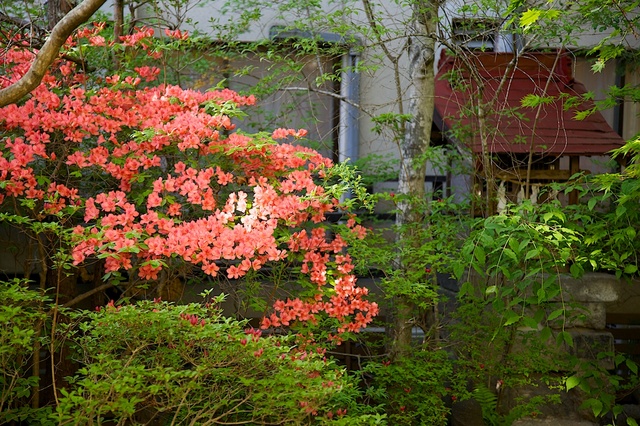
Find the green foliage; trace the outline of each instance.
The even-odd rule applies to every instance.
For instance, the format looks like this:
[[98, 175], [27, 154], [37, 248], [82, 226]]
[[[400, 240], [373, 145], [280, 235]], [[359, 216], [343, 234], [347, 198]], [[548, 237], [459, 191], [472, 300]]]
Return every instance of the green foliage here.
[[[457, 322], [452, 331], [452, 339], [459, 344], [458, 366], [461, 376], [477, 384], [475, 398], [486, 396], [488, 388], [484, 383], [491, 378], [500, 378], [503, 388], [514, 393], [524, 386], [538, 386], [542, 383], [549, 388], [547, 394], [521, 399], [507, 406], [499, 406], [499, 400], [482, 399], [483, 415], [488, 424], [509, 424], [514, 420], [535, 411], [538, 405], [559, 401], [561, 378], [556, 371], [573, 370], [577, 361], [568, 355], [573, 343], [571, 334], [565, 330], [565, 324], [580, 317], [580, 306], [570, 303], [570, 296], [564, 294], [559, 280], [568, 265], [575, 261], [577, 250], [582, 241], [581, 236], [571, 225], [572, 219], [557, 202], [549, 202], [537, 207], [526, 202], [518, 206], [512, 206], [507, 213], [478, 220], [461, 252], [462, 264], [456, 268], [458, 276], [464, 278], [460, 293], [461, 304], [456, 313]], [[464, 264], [471, 267], [465, 273]]]
[[397, 180], [398, 176], [397, 164], [399, 160], [377, 154], [370, 154], [359, 158], [354, 163], [356, 168], [361, 171], [362, 179], [362, 184], [368, 187], [372, 187], [374, 183]]
[[[563, 354], [544, 333], [532, 330], [519, 329], [512, 325], [505, 326], [500, 312], [495, 311], [489, 300], [482, 297], [465, 296], [461, 298], [454, 315], [454, 320], [448, 329], [450, 333], [450, 343], [454, 349], [454, 377], [451, 381], [454, 394], [461, 400], [472, 399], [481, 405], [483, 418], [486, 425], [510, 425], [513, 421], [537, 412], [543, 406], [559, 402], [562, 378], [556, 371], [569, 367], [569, 363], [564, 359]], [[544, 392], [530, 394], [521, 390], [529, 388], [543, 388]], [[481, 286], [480, 281], [476, 285]]]
[[204, 305], [196, 304], [177, 306], [162, 302], [140, 302], [135, 305], [108, 306], [96, 312], [79, 314], [77, 328], [66, 331], [73, 334], [81, 367], [76, 376], [69, 378], [70, 387], [63, 389], [56, 415], [60, 424], [104, 423], [108, 421], [143, 423], [152, 421], [199, 424], [242, 423], [266, 423], [307, 424], [327, 421], [335, 415], [336, 421], [345, 416], [351, 416], [354, 424], [375, 424], [367, 414], [361, 418], [355, 403], [358, 392], [343, 370], [324, 358], [322, 354], [295, 348], [287, 335], [262, 337], [259, 330], [245, 329], [246, 323], [222, 317], [218, 308], [219, 298]]
[[525, 309], [529, 306], [543, 306], [561, 296], [561, 289], [556, 275], [564, 270], [565, 266], [574, 258], [574, 247], [580, 241], [579, 234], [565, 225], [566, 217], [559, 204], [549, 203], [538, 208], [526, 202], [519, 206], [514, 206], [508, 214], [502, 214], [479, 220], [474, 227], [461, 253], [463, 263], [457, 267], [456, 274], [459, 278], [464, 278], [464, 264], [470, 265], [479, 278], [479, 282], [486, 283], [486, 287], [478, 289], [473, 287], [468, 283], [463, 284], [460, 296], [471, 294], [479, 290], [491, 301], [496, 312], [501, 312], [504, 325], [521, 324], [536, 329], [546, 313], [538, 321], [525, 316]]
[[404, 129], [407, 123], [411, 121], [412, 116], [408, 114], [386, 113], [371, 118], [374, 123], [373, 131], [378, 134], [383, 134], [386, 130], [390, 131], [393, 136], [394, 140], [398, 141], [402, 138]]
[[[576, 361], [575, 373], [564, 380], [567, 391], [575, 388], [585, 395], [584, 400], [580, 408], [591, 412], [595, 418], [606, 416], [609, 412], [615, 418], [622, 413], [622, 407], [616, 404], [616, 394], [626, 394], [639, 386], [638, 368], [635, 362], [623, 354], [617, 354], [604, 352], [597, 354], [596, 359], [582, 359]], [[608, 359], [612, 359], [617, 372], [623, 367], [628, 373], [624, 377], [607, 370]]]
[[[413, 224], [397, 227], [382, 223], [379, 227], [373, 222], [374, 228], [364, 240], [352, 241], [350, 252], [353, 257], [358, 272], [362, 275], [382, 275], [378, 282], [384, 291], [384, 297], [388, 303], [393, 303], [393, 298], [402, 297], [415, 308], [414, 325], [421, 328], [425, 333], [425, 343], [432, 339], [437, 339], [437, 328], [430, 314], [442, 298], [438, 293], [438, 274], [452, 274], [453, 259], [457, 258], [467, 228], [464, 204], [455, 203], [450, 197], [427, 202], [426, 200], [413, 200], [421, 212], [419, 221]], [[404, 195], [388, 194], [386, 198], [396, 204], [410, 197]], [[389, 239], [389, 229], [395, 232], [401, 232], [407, 237], [401, 240]], [[404, 265], [403, 269], [399, 267], [400, 258]]]
[[540, 20], [553, 20], [557, 19], [560, 14], [558, 10], [552, 9], [547, 9], [531, 8], [522, 13], [519, 20], [519, 25], [523, 28], [525, 32], [531, 31], [536, 28]]
[[[577, 278], [589, 270], [611, 270], [619, 276], [637, 274], [636, 257], [638, 252], [635, 240], [638, 209], [634, 158], [627, 172], [588, 179], [578, 175], [567, 185], [554, 187], [556, 191], [577, 191], [589, 201], [577, 206], [562, 206], [555, 200], [536, 206], [526, 202], [519, 206], [511, 206], [506, 213], [476, 221], [461, 253], [461, 263], [455, 267], [456, 275], [462, 278], [461, 298], [451, 336], [458, 349], [457, 367], [461, 378], [458, 383], [466, 383], [463, 378], [476, 384], [476, 391], [468, 397], [481, 398], [485, 420], [490, 424], [505, 424], [536, 409], [536, 404], [549, 404], [564, 391], [580, 392], [585, 401], [581, 408], [598, 418], [616, 410], [616, 390], [622, 392], [637, 382], [637, 366], [625, 357], [593, 349], [593, 358], [582, 358], [575, 354], [573, 337], [567, 328], [582, 318], [583, 308], [564, 293], [560, 284], [562, 277], [570, 274]], [[501, 399], [484, 398], [492, 378], [501, 378], [504, 391], [543, 383], [551, 390], [547, 395], [521, 400], [514, 406], [501, 406]], [[625, 379], [606, 369], [608, 359], [614, 359], [616, 365], [627, 364], [632, 375]], [[619, 152], [634, 155], [636, 150], [631, 143]], [[560, 376], [561, 371], [578, 371], [567, 379]]]
[[[565, 208], [556, 203], [513, 207], [505, 214], [469, 223], [464, 208], [448, 200], [433, 202], [412, 199], [411, 195], [389, 195], [386, 200], [393, 204], [409, 201], [422, 213], [415, 224], [393, 230], [406, 238], [398, 244], [389, 243], [384, 231], [371, 233], [363, 244], [353, 239], [351, 252], [361, 273], [380, 271], [386, 298], [390, 300], [400, 297], [414, 305], [415, 322], [433, 342], [440, 325], [423, 319], [440, 303], [436, 273], [451, 273], [462, 279], [461, 302], [449, 339], [456, 347], [455, 375], [445, 352], [417, 351], [395, 362], [366, 365], [367, 402], [387, 412], [382, 414], [355, 403], [358, 394], [339, 368], [319, 356], [296, 349], [286, 337], [256, 337], [242, 331], [244, 324], [222, 317], [214, 307], [143, 302], [135, 306], [110, 307], [97, 313], [83, 313], [74, 335], [82, 367], [61, 399], [56, 418], [64, 423], [115, 420], [141, 422], [148, 418], [198, 422], [198, 415], [223, 421], [305, 423], [329, 421], [338, 424], [443, 424], [447, 410], [442, 403], [449, 393], [442, 385], [454, 377], [454, 397], [472, 397], [481, 403], [486, 424], [505, 424], [534, 410], [540, 399], [525, 400], [505, 413], [494, 384], [498, 376], [506, 389], [543, 382], [553, 388], [564, 379], [553, 369], [580, 369], [563, 383], [566, 390], [592, 390], [584, 406], [597, 416], [616, 407], [609, 390], [625, 384], [593, 363], [556, 359], [555, 347], [547, 348], [551, 338], [561, 347], [573, 345], [571, 334], [562, 328], [571, 315], [580, 315], [579, 307], [567, 305], [557, 275], [569, 272], [576, 277], [589, 270], [610, 271], [619, 276], [638, 276], [640, 175], [638, 138], [617, 153], [632, 159], [625, 172], [590, 179], [578, 177], [560, 191], [580, 191], [584, 204]], [[260, 130], [282, 124], [309, 99], [309, 93], [330, 88], [347, 69], [333, 62], [349, 48], [358, 49], [355, 32], [380, 47], [405, 35], [407, 25], [385, 25], [383, 12], [374, 4], [366, 24], [355, 27], [345, 16], [356, 15], [355, 3], [347, 2], [329, 13], [318, 2], [235, 0], [225, 8], [241, 11], [239, 20], [228, 23], [215, 22], [219, 38], [227, 44], [211, 49], [211, 40], [197, 35], [186, 40], [149, 39], [148, 51], [159, 54], [163, 81], [205, 86], [199, 75], [218, 61], [215, 78], [257, 79], [250, 92], [267, 98], [286, 86], [305, 86], [311, 91], [289, 96], [279, 111], [261, 111], [258, 119], [246, 124]], [[592, 70], [601, 71], [607, 61], [627, 54], [613, 37], [633, 33], [638, 26], [630, 13], [637, 2], [617, 2], [618, 9], [598, 0], [569, 3], [566, 10], [557, 10], [552, 2], [528, 10], [523, 0], [512, 0], [505, 15], [495, 2], [485, 1], [463, 6], [463, 14], [499, 16], [534, 37], [566, 43], [574, 36], [576, 25], [568, 28], [568, 14], [581, 16], [599, 32], [614, 28], [591, 53], [599, 55]], [[17, 327], [4, 327], [2, 349], [14, 371], [21, 369], [37, 334], [30, 333], [43, 314], [35, 308], [31, 315], [11, 316], [11, 321], [25, 321]], [[349, 183], [360, 191], [351, 203], [364, 196], [360, 185], [393, 178], [395, 172], [378, 158], [370, 158], [361, 177], [347, 167], [327, 178], [329, 196], [340, 194]], [[259, 18], [267, 7], [275, 7], [293, 37], [241, 46], [232, 40]], [[69, 52], [97, 69], [99, 74], [119, 62], [124, 74], [149, 60], [140, 53], [117, 44], [95, 56], [80, 49]], [[401, 140], [409, 113], [373, 113], [374, 131]], [[35, 233], [59, 233], [60, 223], [32, 221], [18, 215], [2, 215], [0, 220], [26, 226]], [[34, 381], [20, 378], [1, 401], [24, 401]], [[249, 276], [244, 292], [252, 307], [262, 311], [267, 303], [254, 297], [262, 276]], [[374, 71], [382, 58], [394, 64], [396, 51], [371, 55], [359, 66], [361, 71]], [[325, 57], [332, 66], [303, 80], [298, 75]], [[19, 287], [8, 287], [6, 298], [29, 314], [32, 305], [18, 301]], [[524, 96], [523, 106], [534, 107], [552, 101], [549, 97]], [[344, 37], [341, 43], [326, 43], [317, 35], [325, 31]], [[612, 93], [613, 98], [639, 98], [634, 87]], [[294, 263], [272, 270], [285, 283]], [[308, 102], [310, 113], [302, 119], [312, 125], [317, 122], [316, 104]], [[270, 72], [261, 76], [247, 60], [267, 64]], [[189, 1], [171, 2], [176, 12], [190, 5]], [[634, 372], [635, 365], [616, 356], [616, 363], [624, 363]], [[178, 27], [184, 23], [176, 13], [170, 20]], [[238, 69], [228, 65], [235, 60], [246, 64]], [[134, 134], [132, 140], [143, 141], [145, 134]], [[526, 342], [521, 353], [512, 350]], [[59, 256], [58, 266], [69, 260]], [[149, 178], [140, 174], [137, 183]], [[475, 390], [466, 390], [471, 381]]]
[[640, 251], [640, 243], [636, 237], [640, 231], [640, 210], [637, 205], [640, 198], [640, 177], [638, 166], [640, 143], [639, 139], [633, 139], [615, 152], [614, 156], [627, 161], [627, 167], [621, 172], [590, 176], [575, 176], [576, 180], [563, 187], [555, 187], [565, 192], [577, 191], [584, 202], [577, 205], [563, 207], [563, 211], [567, 218], [565, 226], [581, 238], [573, 246], [573, 256], [570, 260], [571, 272], [574, 276], [590, 271], [612, 272], [618, 277], [625, 277], [637, 276], [640, 265], [638, 255]]
[[518, 419], [527, 416], [536, 417], [538, 412], [537, 409], [540, 406], [550, 402], [549, 397], [539, 396], [535, 396], [526, 401], [519, 400], [518, 405], [505, 414], [501, 414], [499, 405], [500, 403], [499, 393], [494, 392], [484, 385], [481, 384], [474, 389], [472, 395], [475, 400], [479, 403], [481, 407], [484, 424], [488, 426], [497, 426], [510, 425]]
[[411, 355], [394, 362], [370, 362], [361, 370], [366, 386], [366, 395], [368, 404], [381, 407], [386, 411], [390, 424], [397, 425], [446, 425], [449, 410], [445, 403], [448, 392], [446, 385], [452, 374], [452, 364], [446, 351], [415, 351]]
[[42, 344], [46, 343], [46, 339], [40, 335], [46, 318], [46, 310], [48, 299], [39, 292], [29, 289], [26, 281], [17, 280], [0, 282], [0, 344], [0, 423], [4, 424], [13, 421], [35, 421], [35, 411], [30, 408], [29, 402], [34, 388], [38, 386], [38, 378], [31, 375], [33, 351]]

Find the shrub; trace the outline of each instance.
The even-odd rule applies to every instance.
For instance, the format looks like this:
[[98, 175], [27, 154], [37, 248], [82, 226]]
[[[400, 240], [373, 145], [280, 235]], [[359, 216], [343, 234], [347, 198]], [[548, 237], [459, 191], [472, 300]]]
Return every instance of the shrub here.
[[29, 289], [23, 280], [16, 280], [0, 283], [0, 344], [0, 423], [4, 424], [13, 421], [30, 419], [34, 412], [28, 404], [32, 391], [38, 384], [38, 377], [31, 375], [34, 351], [44, 342], [40, 334], [46, 316], [44, 309], [46, 298], [40, 292]]
[[394, 425], [447, 425], [447, 416], [449, 411], [445, 404], [447, 391], [445, 386], [452, 374], [452, 364], [448, 359], [448, 354], [444, 351], [413, 351], [411, 355], [403, 357], [393, 362], [388, 361], [380, 363], [376, 362], [369, 363], [363, 368], [362, 373], [368, 386], [366, 392], [370, 405], [384, 407], [390, 423]]
[[[222, 316], [214, 303], [177, 306], [163, 302], [142, 301], [134, 305], [115, 306], [113, 302], [96, 312], [81, 314], [82, 323], [74, 331], [78, 360], [82, 365], [68, 389], [63, 389], [57, 412], [57, 419], [62, 424], [142, 423], [201, 424], [305, 424], [332, 420], [339, 421], [346, 416], [358, 393], [344, 370], [325, 358], [322, 350], [311, 352], [297, 349], [289, 336], [263, 336], [260, 330], [245, 327], [247, 323]], [[354, 418], [349, 424], [356, 424], [359, 420]]]

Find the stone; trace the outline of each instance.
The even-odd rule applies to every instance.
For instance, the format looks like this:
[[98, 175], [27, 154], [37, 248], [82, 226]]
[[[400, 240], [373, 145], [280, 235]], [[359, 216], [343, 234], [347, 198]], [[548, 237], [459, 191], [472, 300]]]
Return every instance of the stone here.
[[585, 273], [582, 277], [577, 279], [567, 275], [561, 277], [561, 283], [565, 296], [569, 295], [571, 300], [579, 302], [605, 302], [609, 303], [618, 301], [620, 297], [620, 280], [613, 275], [602, 273]]
[[482, 409], [479, 403], [474, 399], [468, 399], [453, 404], [451, 408], [450, 426], [476, 426], [484, 424], [482, 413]]
[[625, 404], [622, 406], [623, 410], [622, 415], [621, 413], [615, 421], [619, 424], [626, 424], [626, 419], [631, 418], [637, 421], [640, 421], [640, 405], [632, 404]]
[[[606, 312], [607, 313], [605, 304], [601, 302], [583, 302], [578, 304], [580, 306], [571, 306], [565, 303], [564, 308], [566, 312], [565, 316], [561, 316], [549, 322], [550, 328], [555, 329], [586, 328], [597, 330], [605, 330], [607, 322]], [[546, 310], [548, 315], [558, 309], [562, 309], [563, 305], [557, 302], [549, 304]], [[534, 309], [529, 309], [526, 311], [528, 315], [533, 316], [537, 307]]]
[[627, 315], [640, 315], [640, 279], [635, 279], [631, 281], [621, 280], [618, 286], [619, 297], [617, 301], [606, 303], [607, 312], [615, 314], [619, 313]]
[[610, 370], [615, 368], [614, 359], [610, 356], [599, 359], [598, 354], [603, 353], [614, 354], [614, 342], [613, 335], [609, 332], [586, 330], [569, 330], [573, 340], [573, 347], [567, 349], [569, 353], [581, 359], [588, 360], [597, 360], [601, 367]]
[[588, 421], [578, 420], [573, 420], [554, 418], [547, 418], [545, 419], [520, 419], [516, 421], [511, 425], [516, 426], [598, 426], [598, 423]]
[[591, 422], [596, 420], [590, 410], [580, 408], [585, 399], [585, 394], [577, 388], [568, 392], [558, 390], [557, 385], [560, 375], [547, 383], [547, 379], [535, 382], [535, 377], [531, 377], [533, 383], [510, 387], [505, 387], [501, 393], [500, 406], [502, 411], [511, 412], [521, 410], [524, 403], [537, 401], [532, 411], [537, 414], [519, 420], [535, 422], [553, 420], [552, 425], [561, 425], [571, 421]]
[[565, 326], [565, 328], [587, 328], [597, 330], [604, 330], [606, 327], [606, 308], [604, 303], [600, 302], [583, 302], [578, 310], [576, 308], [575, 318], [571, 318], [569, 314], [568, 322]]

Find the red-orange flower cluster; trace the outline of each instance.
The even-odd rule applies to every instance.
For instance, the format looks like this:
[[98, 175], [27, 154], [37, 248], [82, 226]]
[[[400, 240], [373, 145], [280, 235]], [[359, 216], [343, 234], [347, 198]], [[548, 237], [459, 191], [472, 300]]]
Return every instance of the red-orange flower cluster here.
[[[295, 321], [314, 321], [320, 311], [339, 321], [339, 331], [357, 331], [368, 324], [377, 312], [377, 305], [366, 300], [367, 289], [357, 287], [345, 241], [339, 235], [331, 237], [322, 225], [326, 214], [340, 207], [318, 182], [332, 162], [309, 148], [276, 142], [272, 139], [306, 136], [305, 130], [277, 129], [269, 140], [236, 133], [229, 114], [239, 106], [254, 104], [255, 99], [227, 90], [200, 92], [169, 85], [141, 86], [156, 79], [159, 69], [147, 66], [135, 67], [137, 75], [105, 77], [106, 86], [89, 88], [83, 84], [88, 79], [71, 62], [60, 61], [57, 76], [48, 75], [26, 101], [0, 109], [0, 127], [5, 135], [0, 146], [0, 204], [14, 198], [31, 200], [35, 217], [56, 214], [77, 217], [71, 254], [76, 265], [96, 256], [105, 258], [105, 271], [131, 270], [144, 280], [155, 280], [170, 257], [196, 266], [213, 277], [224, 271], [229, 279], [242, 278], [247, 272], [292, 256], [301, 260], [301, 272], [316, 289], [313, 299], [276, 301], [275, 312], [263, 321], [263, 327], [288, 325]], [[34, 55], [12, 47], [0, 60], [5, 73], [0, 80], [0, 88], [17, 80], [26, 70]], [[147, 50], [154, 31], [144, 28], [122, 38], [121, 43]], [[95, 49], [106, 44], [99, 37], [100, 26], [79, 32]], [[347, 223], [354, 235], [362, 237], [367, 232], [352, 219]], [[185, 39], [186, 33], [168, 32], [169, 37]]]

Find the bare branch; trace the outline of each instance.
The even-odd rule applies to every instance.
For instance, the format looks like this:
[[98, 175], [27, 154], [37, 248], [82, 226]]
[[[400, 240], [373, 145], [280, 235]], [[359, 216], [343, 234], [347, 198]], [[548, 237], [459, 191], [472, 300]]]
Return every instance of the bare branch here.
[[63, 305], [65, 307], [71, 307], [93, 295], [104, 290], [114, 287], [114, 283], [105, 283], [88, 291], [76, 297]]
[[47, 70], [58, 55], [61, 48], [67, 39], [76, 28], [86, 21], [104, 4], [106, 0], [84, 0], [82, 3], [73, 9], [61, 20], [56, 24], [47, 40], [36, 56], [28, 72], [18, 81], [0, 91], [0, 108], [16, 102], [36, 88], [39, 85]]
[[367, 115], [374, 118], [374, 113], [367, 109], [362, 106], [361, 104], [354, 102], [346, 97], [335, 92], [307, 87], [285, 87], [278, 90], [285, 91], [300, 91], [316, 93], [332, 97], [344, 102], [360, 110]]

